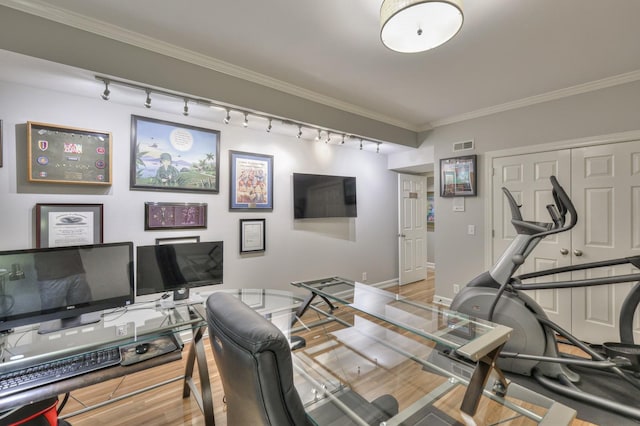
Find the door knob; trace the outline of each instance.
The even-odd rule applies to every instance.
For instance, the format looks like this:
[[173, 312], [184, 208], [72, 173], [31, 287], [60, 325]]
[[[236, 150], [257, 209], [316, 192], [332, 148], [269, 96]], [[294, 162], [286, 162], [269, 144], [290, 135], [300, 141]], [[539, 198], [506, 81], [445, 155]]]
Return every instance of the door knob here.
[[561, 248], [563, 249], [560, 249], [560, 253], [563, 255], [567, 255], [569, 252], [569, 250], [565, 248]]
[[398, 238], [399, 237], [405, 238], [407, 236], [404, 234], [398, 234]]
[[579, 257], [583, 255], [583, 252], [582, 251], [578, 249], [574, 249], [573, 252], [574, 255]]

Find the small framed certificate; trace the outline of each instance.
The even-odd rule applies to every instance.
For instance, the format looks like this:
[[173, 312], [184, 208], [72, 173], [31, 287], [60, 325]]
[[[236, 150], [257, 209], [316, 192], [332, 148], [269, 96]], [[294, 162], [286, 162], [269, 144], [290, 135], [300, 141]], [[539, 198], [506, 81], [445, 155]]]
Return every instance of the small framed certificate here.
[[94, 244], [103, 244], [103, 204], [36, 204], [36, 246], [40, 248]]
[[240, 219], [240, 253], [264, 252], [266, 248], [265, 241], [265, 231], [266, 219]]

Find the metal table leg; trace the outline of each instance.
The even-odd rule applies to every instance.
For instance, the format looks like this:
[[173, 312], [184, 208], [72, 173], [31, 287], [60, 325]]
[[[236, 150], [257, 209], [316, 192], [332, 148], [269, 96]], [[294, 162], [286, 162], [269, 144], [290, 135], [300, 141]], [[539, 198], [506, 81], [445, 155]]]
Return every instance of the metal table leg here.
[[[193, 339], [190, 346], [186, 361], [183, 394], [183, 398], [188, 398], [192, 391], [195, 399], [204, 415], [205, 425], [210, 426], [215, 426], [214, 408], [209, 374], [204, 345], [202, 340], [206, 327], [205, 325], [194, 330]], [[193, 381], [193, 370], [196, 362], [198, 369], [200, 381], [200, 391]]]

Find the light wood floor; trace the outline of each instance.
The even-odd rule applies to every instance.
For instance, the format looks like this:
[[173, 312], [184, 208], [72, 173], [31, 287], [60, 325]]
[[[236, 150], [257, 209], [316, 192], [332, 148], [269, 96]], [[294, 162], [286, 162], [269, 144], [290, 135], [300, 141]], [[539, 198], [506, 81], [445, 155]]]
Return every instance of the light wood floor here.
[[[204, 425], [204, 419], [194, 399], [182, 399], [182, 381], [176, 381], [154, 390], [143, 393], [67, 419], [75, 426], [124, 425], [176, 425]], [[63, 414], [75, 411], [87, 406], [106, 401], [153, 384], [179, 376], [183, 373], [184, 361], [180, 360], [166, 365], [118, 379], [98, 384], [73, 392], [62, 413]], [[227, 426], [226, 417], [224, 412], [223, 395], [216, 366], [207, 339], [206, 348], [213, 393], [216, 425]], [[397, 288], [400, 294], [420, 300], [431, 301], [434, 294], [434, 278], [430, 276], [426, 281], [422, 281]], [[572, 426], [585, 426], [591, 423], [575, 420]]]

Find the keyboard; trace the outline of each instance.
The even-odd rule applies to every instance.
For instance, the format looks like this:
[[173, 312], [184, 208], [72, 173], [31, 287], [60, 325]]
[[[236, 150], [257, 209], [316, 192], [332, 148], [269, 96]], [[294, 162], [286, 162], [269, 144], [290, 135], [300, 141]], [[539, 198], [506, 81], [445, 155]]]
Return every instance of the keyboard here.
[[121, 356], [119, 348], [114, 348], [96, 350], [60, 360], [48, 362], [5, 373], [0, 374], [0, 397], [4, 397], [8, 395], [43, 385], [62, 380], [104, 368], [119, 365], [121, 361]]

